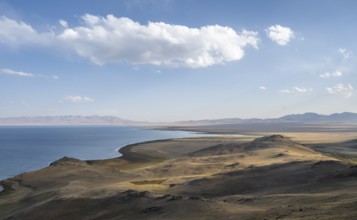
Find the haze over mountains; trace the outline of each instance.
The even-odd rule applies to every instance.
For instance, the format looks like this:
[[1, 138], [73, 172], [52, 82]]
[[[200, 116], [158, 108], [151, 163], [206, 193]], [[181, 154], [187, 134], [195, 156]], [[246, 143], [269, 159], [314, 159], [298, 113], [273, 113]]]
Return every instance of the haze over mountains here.
[[[159, 123], [154, 123], [138, 121], [134, 121], [120, 118], [115, 116], [86, 116], [66, 115], [64, 116], [46, 116], [24, 117], [16, 117], [0, 118], [0, 125], [142, 125], [161, 124]], [[348, 112], [329, 114], [331, 115], [326, 115], [309, 112], [302, 114], [293, 114], [287, 115], [277, 118], [262, 119], [256, 118], [247, 119], [235, 118], [214, 119], [202, 120], [196, 120], [173, 122], [176, 124], [184, 124], [188, 125], [204, 124], [210, 125], [215, 124], [234, 124], [267, 123], [282, 123], [286, 122], [293, 123], [322, 122], [357, 122], [357, 113]]]
[[25, 117], [18, 117], [0, 118], [0, 125], [127, 125], [134, 124], [134, 122], [129, 120], [123, 119], [113, 116], [78, 116], [68, 115], [66, 116], [47, 116]]
[[357, 122], [357, 113], [348, 112], [329, 114], [331, 115], [325, 115], [309, 112], [302, 114], [293, 114], [287, 115], [277, 118], [260, 119], [258, 118], [246, 119], [234, 118], [230, 118], [210, 120], [187, 121], [183, 123], [190, 123], [211, 124], [230, 124], [253, 123], [277, 123], [292, 122], [296, 123], [315, 122]]

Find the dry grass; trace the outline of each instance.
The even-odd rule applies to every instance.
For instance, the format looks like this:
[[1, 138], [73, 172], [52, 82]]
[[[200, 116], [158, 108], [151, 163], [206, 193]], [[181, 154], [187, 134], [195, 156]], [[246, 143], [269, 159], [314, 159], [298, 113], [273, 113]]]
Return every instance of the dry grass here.
[[[253, 136], [245, 137], [226, 136], [177, 139], [132, 145], [124, 149], [125, 155], [121, 158], [93, 161], [74, 166], [67, 164], [48, 167], [41, 170], [24, 174], [8, 180], [5, 190], [0, 196], [0, 220], [9, 217], [20, 219], [148, 219], [243, 219], [316, 219], [350, 219], [357, 214], [357, 167], [334, 155], [332, 151], [328, 154], [324, 153], [324, 149], [345, 150], [350, 154], [354, 148], [341, 144], [356, 137], [354, 133], [283, 133], [295, 141], [301, 141], [304, 145], [294, 143], [287, 139], [264, 142], [251, 142], [243, 144], [253, 139]], [[321, 147], [319, 152], [312, 150], [309, 146]], [[254, 134], [258, 137], [267, 133]], [[11, 185], [14, 189], [9, 191]]]
[[147, 185], [160, 184], [167, 180], [168, 179], [156, 179], [152, 180], [148, 180], [132, 181], [131, 183], [135, 184], [136, 185]]

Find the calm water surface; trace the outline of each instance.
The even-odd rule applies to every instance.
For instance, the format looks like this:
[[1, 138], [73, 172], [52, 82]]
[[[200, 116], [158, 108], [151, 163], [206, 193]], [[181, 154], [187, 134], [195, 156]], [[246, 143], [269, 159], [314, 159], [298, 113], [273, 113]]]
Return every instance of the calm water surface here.
[[52, 162], [64, 156], [74, 157], [80, 159], [86, 160], [93, 159], [104, 159], [121, 156], [117, 150], [126, 145], [138, 142], [162, 139], [198, 136], [197, 134], [180, 131], [162, 131], [145, 129], [138, 127], [104, 126], [0, 126], [0, 180], [13, 176], [20, 173], [37, 169], [47, 166]]

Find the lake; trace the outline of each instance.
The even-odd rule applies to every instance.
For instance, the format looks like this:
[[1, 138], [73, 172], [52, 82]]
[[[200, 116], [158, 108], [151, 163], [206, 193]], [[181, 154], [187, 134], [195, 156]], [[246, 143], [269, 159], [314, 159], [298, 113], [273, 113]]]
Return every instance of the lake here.
[[202, 134], [198, 134], [181, 131], [167, 131], [153, 130], [149, 128], [121, 126], [0, 126], [0, 180], [16, 175], [20, 173], [38, 169], [47, 166], [52, 162], [64, 156], [72, 157], [84, 160], [97, 159], [106, 159], [120, 156], [118, 149], [129, 144], [140, 142], [163, 139], [189, 137], [196, 136], [202, 136]]

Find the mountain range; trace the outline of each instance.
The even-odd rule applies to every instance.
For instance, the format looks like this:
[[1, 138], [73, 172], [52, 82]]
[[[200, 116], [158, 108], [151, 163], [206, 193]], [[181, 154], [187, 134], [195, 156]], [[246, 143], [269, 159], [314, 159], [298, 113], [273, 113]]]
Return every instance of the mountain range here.
[[18, 117], [0, 118], [0, 125], [129, 125], [137, 123], [129, 120], [123, 119], [113, 116], [81, 116], [68, 115], [64, 116], [46, 116], [24, 117]]
[[261, 119], [257, 118], [246, 119], [234, 118], [217, 119], [211, 120], [207, 120], [187, 121], [181, 122], [179, 123], [194, 124], [233, 124], [256, 123], [296, 123], [319, 122], [357, 122], [357, 113], [348, 112], [329, 114], [331, 115], [326, 115], [309, 112], [302, 114], [291, 114], [276, 118]]
[[233, 124], [241, 124], [264, 123], [293, 123], [326, 122], [341, 122], [339, 123], [357, 122], [357, 113], [348, 112], [329, 114], [331, 115], [326, 115], [309, 112], [302, 114], [293, 114], [287, 115], [277, 118], [260, 119], [258, 118], [245, 119], [237, 118], [212, 119], [206, 120], [200, 120], [180, 121], [172, 123], [153, 123], [128, 120], [113, 116], [77, 116], [73, 115], [57, 116], [46, 116], [24, 117], [16, 117], [0, 118], [0, 125], [161, 125], [159, 124], [168, 125], [172, 124], [179, 125], [196, 125]]

